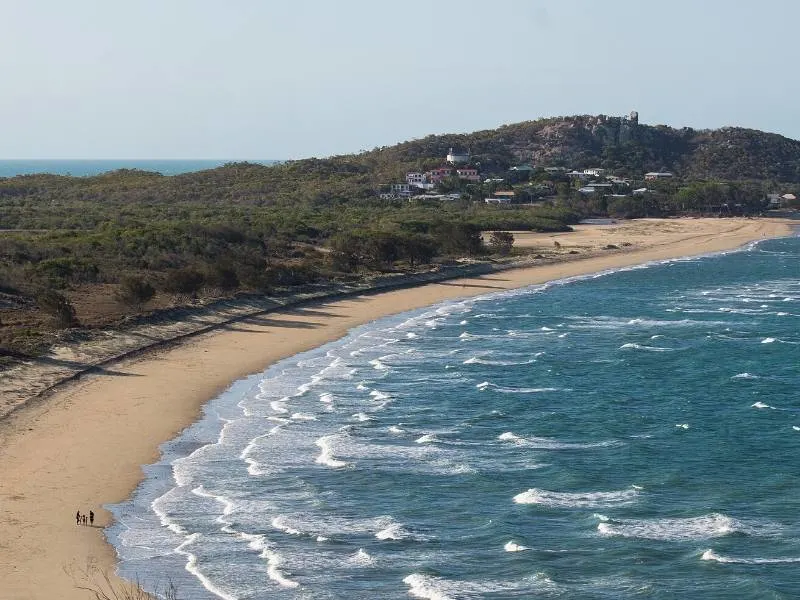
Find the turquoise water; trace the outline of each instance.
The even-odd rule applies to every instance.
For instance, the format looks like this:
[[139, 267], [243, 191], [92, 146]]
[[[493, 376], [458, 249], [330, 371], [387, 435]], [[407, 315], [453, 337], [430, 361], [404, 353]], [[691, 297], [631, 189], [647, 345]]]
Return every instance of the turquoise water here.
[[121, 573], [151, 585], [171, 579], [186, 598], [698, 598], [798, 598], [800, 590], [800, 237], [765, 241], [737, 253], [669, 262], [440, 305], [359, 327], [342, 340], [285, 361], [236, 384], [208, 405], [203, 419], [165, 446], [162, 461], [146, 468], [147, 478], [130, 501], [113, 508], [119, 522], [108, 532], [121, 557]]
[[[123, 159], [117, 160], [113, 159], [101, 160], [92, 159], [78, 160], [43, 160], [0, 160], [0, 177], [10, 177], [42, 173], [77, 176], [92, 176], [119, 169], [135, 169], [160, 173], [164, 175], [174, 175], [216, 168], [230, 161], [224, 160], [160, 159], [127, 160]], [[256, 163], [270, 165], [280, 162], [275, 160], [250, 160]]]

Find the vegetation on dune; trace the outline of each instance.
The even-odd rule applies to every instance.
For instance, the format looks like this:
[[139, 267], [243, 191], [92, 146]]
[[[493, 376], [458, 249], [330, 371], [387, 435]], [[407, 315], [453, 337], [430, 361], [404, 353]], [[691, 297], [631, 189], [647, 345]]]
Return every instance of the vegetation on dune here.
[[[242, 292], [260, 293], [335, 280], [348, 280], [376, 272], [403, 271], [456, 258], [509, 254], [515, 230], [565, 231], [584, 216], [642, 217], [681, 214], [757, 214], [765, 208], [765, 195], [783, 181], [783, 191], [800, 191], [800, 142], [744, 129], [701, 131], [641, 125], [625, 118], [584, 116], [537, 120], [469, 134], [431, 136], [355, 155], [294, 161], [271, 166], [233, 162], [217, 169], [169, 177], [129, 168], [93, 177], [34, 175], [0, 179], [0, 349], [11, 355], [40, 352], [53, 340], [53, 332], [79, 325], [92, 327], [110, 324], [138, 312]], [[439, 184], [440, 193], [457, 193], [461, 199], [380, 200], [378, 193], [387, 184], [404, 180], [405, 173], [439, 167], [451, 147], [468, 149], [485, 182], [467, 182], [451, 176]], [[579, 183], [560, 172], [544, 171], [543, 166], [601, 167], [633, 181], [603, 194], [582, 195]], [[677, 179], [647, 183], [647, 193], [636, 196], [629, 193], [647, 170], [675, 170]], [[512, 191], [514, 205], [491, 207], [482, 201], [499, 190]], [[509, 167], [525, 162], [538, 165], [536, 170], [508, 171]], [[481, 242], [482, 231], [494, 232]]]

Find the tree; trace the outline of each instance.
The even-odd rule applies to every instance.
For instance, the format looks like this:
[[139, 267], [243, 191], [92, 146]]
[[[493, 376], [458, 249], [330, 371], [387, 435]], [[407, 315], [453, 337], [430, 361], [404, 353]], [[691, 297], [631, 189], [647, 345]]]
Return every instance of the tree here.
[[514, 244], [514, 236], [510, 232], [504, 231], [493, 231], [490, 236], [489, 245], [493, 252], [504, 256], [509, 254]]
[[116, 299], [126, 305], [140, 310], [155, 294], [155, 289], [151, 284], [140, 277], [134, 276], [128, 276], [121, 278], [120, 287], [115, 294]]

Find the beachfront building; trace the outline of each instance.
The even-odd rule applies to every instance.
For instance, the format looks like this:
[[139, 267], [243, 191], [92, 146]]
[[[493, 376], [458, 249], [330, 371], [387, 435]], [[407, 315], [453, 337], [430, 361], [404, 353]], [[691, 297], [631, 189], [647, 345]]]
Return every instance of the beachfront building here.
[[668, 179], [674, 176], [671, 172], [649, 172], [645, 174], [645, 180], [651, 180]]
[[511, 191], [496, 191], [491, 197], [485, 198], [485, 204], [510, 204], [513, 200], [515, 196], [515, 192]]

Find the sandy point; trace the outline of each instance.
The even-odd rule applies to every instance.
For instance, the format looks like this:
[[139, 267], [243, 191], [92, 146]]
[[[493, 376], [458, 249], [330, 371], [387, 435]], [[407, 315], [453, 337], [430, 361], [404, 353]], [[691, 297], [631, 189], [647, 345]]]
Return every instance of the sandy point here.
[[[84, 377], [31, 404], [0, 423], [0, 597], [12, 599], [87, 599], [93, 596], [77, 587], [69, 568], [95, 564], [113, 575], [116, 559], [114, 549], [105, 542], [102, 527], [109, 523], [110, 514], [101, 507], [127, 499], [142, 477], [141, 465], [156, 461], [159, 447], [197, 419], [204, 404], [236, 380], [261, 371], [273, 362], [339, 338], [352, 328], [384, 316], [431, 305], [437, 302], [664, 259], [704, 254], [737, 248], [753, 240], [791, 235], [791, 221], [767, 219], [646, 219], [606, 225], [579, 226], [575, 232], [562, 234], [517, 234], [518, 245], [559, 250], [562, 260], [474, 278], [432, 284], [279, 311], [243, 321], [177, 346], [114, 365], [98, 374]], [[95, 527], [76, 525], [75, 511], [87, 512], [96, 512]]]

